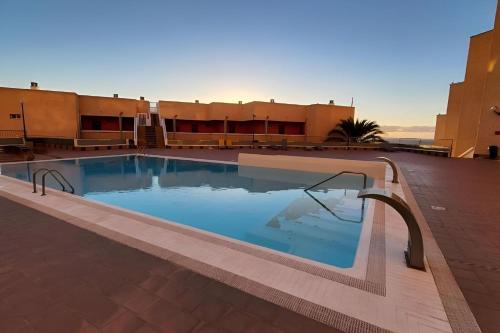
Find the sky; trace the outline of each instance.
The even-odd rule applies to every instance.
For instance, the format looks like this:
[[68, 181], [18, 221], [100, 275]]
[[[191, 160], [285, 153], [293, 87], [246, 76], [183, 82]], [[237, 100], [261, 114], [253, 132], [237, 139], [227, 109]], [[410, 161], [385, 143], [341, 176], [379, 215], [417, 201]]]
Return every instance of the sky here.
[[61, 0], [0, 0], [0, 86], [27, 87], [32, 80], [38, 82], [41, 89], [71, 91], [80, 94], [137, 98], [144, 95], [150, 101], [165, 100], [212, 102], [230, 102], [274, 99], [278, 102], [303, 104], [326, 103], [332, 99], [338, 104], [350, 106], [353, 97], [357, 117], [374, 120], [383, 125], [416, 126], [433, 126], [436, 114], [446, 112], [449, 84], [463, 80], [470, 36], [492, 29], [497, 0], [307, 0], [302, 1], [268, 0], [131, 1]]

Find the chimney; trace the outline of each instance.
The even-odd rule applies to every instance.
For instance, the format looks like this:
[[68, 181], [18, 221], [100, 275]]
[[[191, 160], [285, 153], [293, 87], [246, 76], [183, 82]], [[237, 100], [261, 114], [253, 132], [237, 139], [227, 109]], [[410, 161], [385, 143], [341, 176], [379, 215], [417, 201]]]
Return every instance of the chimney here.
[[335, 105], [334, 100], [330, 100], [329, 103], [331, 105]]
[[199, 100], [195, 100], [195, 103], [199, 103]]
[[118, 94], [114, 93], [116, 94], [113, 94], [114, 99], [115, 98], [118, 98]]
[[30, 87], [30, 89], [37, 90], [38, 90], [38, 83], [36, 82], [31, 82]]
[[275, 100], [274, 99], [270, 99], [270, 103], [275, 103]]
[[140, 100], [143, 101], [145, 100], [144, 96], [140, 96]]

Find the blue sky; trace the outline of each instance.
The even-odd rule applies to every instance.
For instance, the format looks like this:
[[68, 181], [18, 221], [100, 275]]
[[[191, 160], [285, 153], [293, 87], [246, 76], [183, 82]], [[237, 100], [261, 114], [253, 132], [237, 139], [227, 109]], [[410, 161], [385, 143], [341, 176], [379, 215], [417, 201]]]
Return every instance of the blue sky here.
[[111, 96], [114, 92], [123, 97], [191, 101], [198, 99], [203, 102], [219, 101], [230, 102], [274, 99], [278, 102], [310, 104], [334, 99], [337, 104], [349, 104], [353, 96], [358, 116], [375, 120], [384, 125], [434, 125], [434, 116], [446, 110], [449, 82], [463, 80], [469, 36], [492, 29], [497, 0], [323, 0], [297, 1], [273, 0], [231, 1], [227, 0], [183, 1], [78, 1], [74, 0], [52, 1], [0, 0], [0, 86], [27, 87], [30, 81], [37, 81], [43, 89], [73, 91], [82, 94]]

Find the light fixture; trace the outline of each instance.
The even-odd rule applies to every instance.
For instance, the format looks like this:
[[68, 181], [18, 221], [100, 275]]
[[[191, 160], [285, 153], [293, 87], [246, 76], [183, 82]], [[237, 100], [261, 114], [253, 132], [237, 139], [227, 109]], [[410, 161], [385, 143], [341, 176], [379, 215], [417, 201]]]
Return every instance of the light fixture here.
[[490, 111], [494, 112], [495, 114], [500, 115], [500, 111], [499, 111], [497, 106], [495, 105], [496, 106], [492, 106], [490, 109]]

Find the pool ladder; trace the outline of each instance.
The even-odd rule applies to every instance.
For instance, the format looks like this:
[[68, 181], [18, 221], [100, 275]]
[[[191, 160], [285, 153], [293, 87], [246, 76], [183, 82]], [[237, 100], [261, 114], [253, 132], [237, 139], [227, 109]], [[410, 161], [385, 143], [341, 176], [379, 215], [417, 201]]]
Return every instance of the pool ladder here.
[[336, 218], [340, 220], [345, 222], [360, 223], [363, 221], [364, 215], [365, 203], [365, 199], [362, 199], [361, 216], [359, 220], [346, 219], [339, 216], [322, 202], [319, 200], [312, 194], [308, 191], [314, 188], [341, 175], [346, 174], [363, 175], [363, 191], [367, 186], [367, 175], [361, 172], [343, 171], [339, 173], [332, 176], [305, 189], [303, 191], [317, 203], [330, 213]]
[[[46, 182], [45, 180], [47, 175], [51, 175], [54, 179], [61, 187], [63, 192], [67, 192], [73, 194], [74, 194], [75, 190], [71, 183], [57, 170], [53, 169], [42, 168], [33, 172], [33, 177], [32, 175], [33, 183], [33, 193], [37, 193], [36, 178], [37, 174], [41, 172], [45, 171], [42, 176], [42, 196], [47, 195], [45, 190], [46, 186]], [[65, 183], [68, 187], [70, 191], [66, 191]]]

